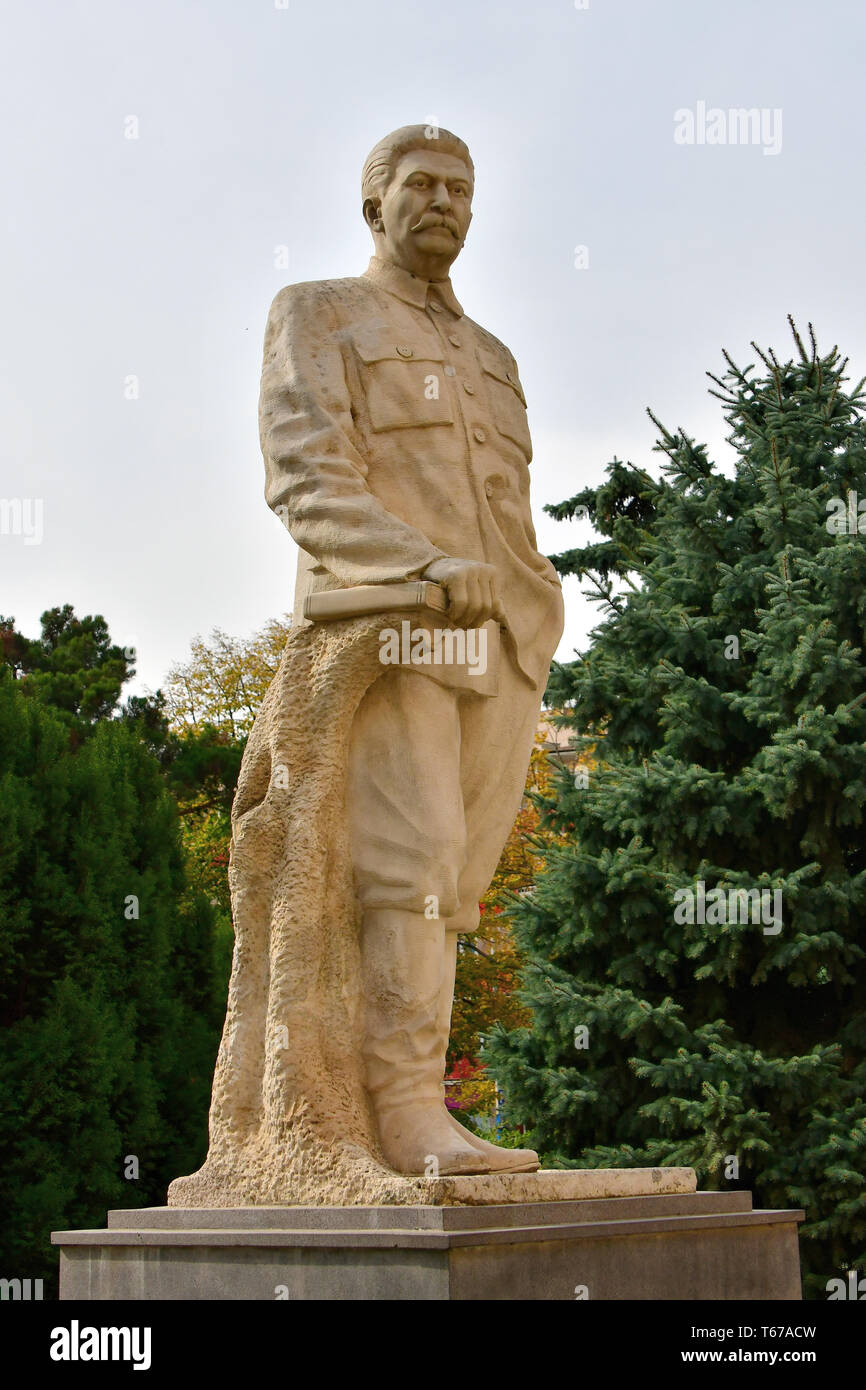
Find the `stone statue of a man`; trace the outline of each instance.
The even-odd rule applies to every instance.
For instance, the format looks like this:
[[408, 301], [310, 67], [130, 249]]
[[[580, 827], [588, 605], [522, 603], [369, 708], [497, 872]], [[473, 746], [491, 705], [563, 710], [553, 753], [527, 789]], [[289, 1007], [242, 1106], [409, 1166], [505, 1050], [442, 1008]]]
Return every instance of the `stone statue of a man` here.
[[[260, 1145], [246, 1166], [309, 1163], [319, 1135], [353, 1132], [355, 1147], [399, 1174], [470, 1174], [533, 1170], [539, 1161], [530, 1150], [503, 1150], [468, 1133], [445, 1109], [443, 1084], [459, 934], [478, 929], [479, 908], [518, 810], [549, 665], [562, 631], [562, 593], [554, 567], [537, 550], [529, 499], [530, 438], [524, 397], [514, 357], [499, 340], [464, 314], [448, 275], [470, 228], [474, 173], [467, 145], [444, 129], [410, 125], [377, 144], [362, 170], [363, 214], [374, 240], [374, 255], [362, 276], [288, 286], [273, 301], [266, 333], [260, 416], [268, 504], [281, 516], [300, 549], [291, 650], [295, 674], [276, 679], [257, 722], [270, 734], [251, 738], [233, 812], [233, 902], [238, 940], [226, 1030], [214, 1088], [210, 1144]], [[447, 594], [447, 611], [410, 614], [412, 640], [441, 628], [474, 634], [475, 645], [451, 643], [447, 660], [382, 660], [383, 617], [310, 624], [304, 617], [304, 600], [325, 590], [431, 580]], [[316, 879], [320, 903], [342, 871], [341, 845], [354, 905], [318, 909], [319, 934], [302, 926], [300, 900]], [[285, 728], [288, 710], [307, 699], [331, 751], [294, 752]], [[359, 977], [338, 1048], [336, 1024], [321, 1028], [322, 1002], [352, 995], [351, 970]], [[322, 833], [305, 832], [312, 786], [335, 799]], [[334, 652], [360, 651], [366, 631], [364, 679], [352, 685]], [[313, 1079], [299, 1080], [299, 1054], [324, 1056]], [[270, 1183], [253, 1200], [285, 1199], [285, 1189]], [[273, 790], [276, 765], [285, 766], [289, 793]], [[282, 1058], [270, 1050], [279, 1027], [287, 1032]], [[348, 1053], [359, 1053], [360, 1102]], [[261, 1023], [251, 1025], [252, 1004], [262, 993]], [[196, 1201], [189, 1187], [170, 1201]]]

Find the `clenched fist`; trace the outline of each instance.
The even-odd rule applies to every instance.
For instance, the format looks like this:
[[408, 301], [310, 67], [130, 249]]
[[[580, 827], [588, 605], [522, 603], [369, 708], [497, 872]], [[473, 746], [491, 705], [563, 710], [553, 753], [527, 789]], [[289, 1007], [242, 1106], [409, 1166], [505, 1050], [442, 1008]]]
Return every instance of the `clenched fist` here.
[[475, 627], [493, 618], [504, 623], [505, 616], [496, 591], [496, 575], [494, 567], [485, 563], [466, 559], [446, 557], [433, 561], [422, 573], [422, 579], [434, 581], [445, 588], [448, 599], [447, 617], [457, 626], [468, 628]]

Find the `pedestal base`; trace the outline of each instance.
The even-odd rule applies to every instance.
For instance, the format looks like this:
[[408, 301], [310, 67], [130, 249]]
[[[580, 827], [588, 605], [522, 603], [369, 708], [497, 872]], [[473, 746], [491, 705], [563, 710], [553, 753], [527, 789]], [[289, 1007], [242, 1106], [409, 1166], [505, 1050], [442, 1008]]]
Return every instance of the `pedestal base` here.
[[586, 1297], [597, 1300], [796, 1300], [801, 1297], [797, 1232], [801, 1211], [753, 1211], [749, 1193], [693, 1193], [511, 1202], [507, 1205], [456, 1205], [215, 1209], [156, 1208], [109, 1213], [108, 1230], [54, 1233], [52, 1239], [60, 1248], [60, 1299], [293, 1300], [572, 1300]]

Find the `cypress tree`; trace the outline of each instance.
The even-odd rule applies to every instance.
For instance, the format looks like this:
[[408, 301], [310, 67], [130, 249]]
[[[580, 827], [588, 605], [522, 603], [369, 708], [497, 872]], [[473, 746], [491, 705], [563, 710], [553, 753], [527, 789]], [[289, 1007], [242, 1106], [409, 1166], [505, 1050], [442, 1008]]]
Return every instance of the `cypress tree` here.
[[[159, 759], [134, 718], [113, 717], [123, 673], [100, 618], [83, 620], [100, 634], [99, 649], [83, 645], [84, 668], [76, 673], [68, 643], [28, 644], [18, 639], [9, 620], [2, 623], [8, 660], [0, 662], [0, 1247], [5, 1277], [42, 1277], [54, 1288], [57, 1257], [47, 1241], [50, 1229], [104, 1224], [106, 1207], [162, 1204], [168, 1181], [202, 1161], [210, 1082], [224, 1003], [214, 986], [213, 913], [207, 899], [189, 889], [177, 808]], [[63, 610], [75, 644], [83, 643], [71, 610]], [[40, 666], [27, 655], [47, 647], [48, 657]]]

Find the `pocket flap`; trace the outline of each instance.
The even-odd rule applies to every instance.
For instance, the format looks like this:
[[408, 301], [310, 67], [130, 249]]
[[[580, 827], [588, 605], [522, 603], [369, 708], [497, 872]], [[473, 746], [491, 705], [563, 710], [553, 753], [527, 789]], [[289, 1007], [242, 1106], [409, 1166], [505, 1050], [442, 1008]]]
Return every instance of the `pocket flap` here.
[[525, 408], [526, 403], [524, 394], [516, 371], [511, 368], [504, 359], [489, 350], [481, 348], [479, 354], [482, 369], [497, 380], [511, 387], [518, 396]]
[[357, 337], [353, 338], [353, 346], [360, 360], [367, 364], [383, 361], [429, 361], [440, 362], [444, 361], [444, 352], [438, 341], [420, 342], [416, 339], [410, 340], [389, 340], [382, 337]]

